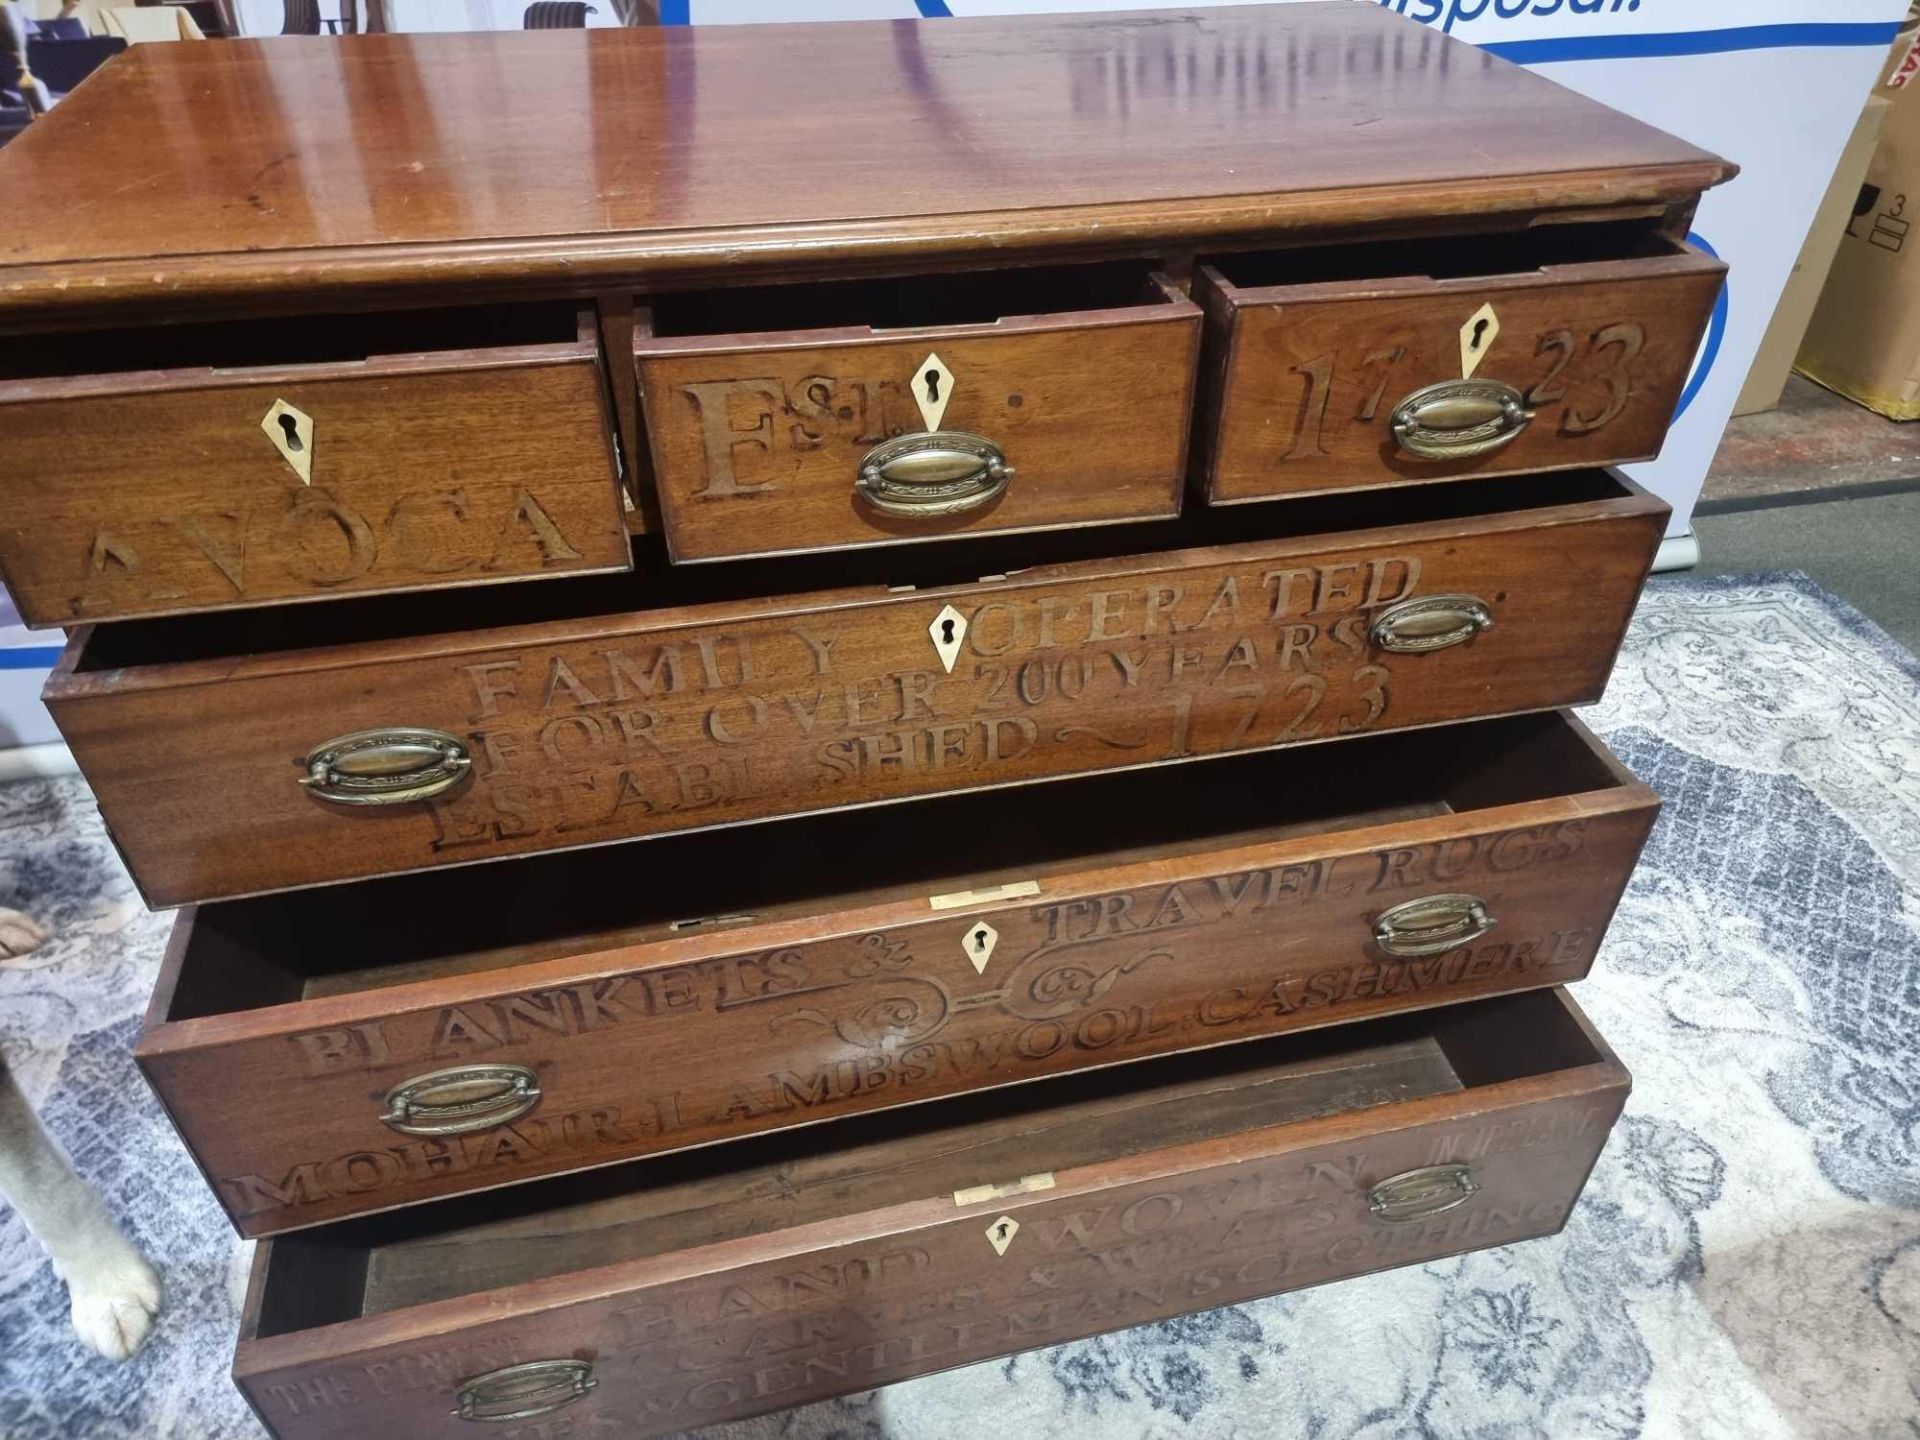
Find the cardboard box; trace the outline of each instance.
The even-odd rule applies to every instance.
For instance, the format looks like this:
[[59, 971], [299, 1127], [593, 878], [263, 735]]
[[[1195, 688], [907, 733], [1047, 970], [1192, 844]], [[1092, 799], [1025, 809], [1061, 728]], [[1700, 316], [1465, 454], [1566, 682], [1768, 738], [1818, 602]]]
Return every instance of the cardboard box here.
[[1821, 203], [1734, 407], [1734, 416], [1770, 411], [1778, 406], [1847, 230], [1893, 103], [1890, 94], [1871, 95], [1839, 161], [1825, 197]]
[[1825, 286], [1797, 358], [1796, 368], [1813, 380], [1897, 421], [1920, 418], [1920, 82], [1920, 49], [1897, 60], [1883, 94], [1891, 103], [1878, 147], [1856, 199]]

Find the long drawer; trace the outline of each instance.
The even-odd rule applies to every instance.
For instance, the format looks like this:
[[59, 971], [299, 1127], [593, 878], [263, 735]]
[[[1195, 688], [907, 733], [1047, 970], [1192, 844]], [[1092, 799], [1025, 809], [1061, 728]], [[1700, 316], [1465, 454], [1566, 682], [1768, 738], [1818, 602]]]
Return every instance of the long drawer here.
[[[940, 577], [992, 575], [962, 584], [809, 586], [874, 574], [881, 552], [390, 602], [228, 616], [91, 628], [72, 639], [45, 695], [149, 904], [163, 906], [784, 815], [1588, 702], [1600, 694], [1668, 512], [1656, 499], [1602, 472], [1582, 472], [1551, 487], [1511, 480], [1195, 517], [1143, 530], [1156, 548], [1132, 555], [1106, 530], [969, 546]], [[558, 600], [607, 606], [597, 614], [491, 627]], [[1092, 558], [1015, 569], [1024, 559], [1076, 552]], [[986, 854], [985, 836], [953, 836], [956, 851]], [[923, 580], [938, 548], [909, 557]]]
[[1542, 992], [1115, 1070], [713, 1149], [671, 1165], [641, 1164], [282, 1237], [260, 1246], [235, 1364], [236, 1380], [279, 1440], [373, 1440], [473, 1433], [469, 1422], [519, 1420], [510, 1434], [605, 1433], [637, 1438], [674, 1433], [1117, 1328], [1556, 1231], [1564, 1222], [1628, 1094], [1629, 1076], [1561, 991]]
[[[692, 1145], [1160, 1054], [1580, 979], [1586, 974], [1658, 805], [1572, 718], [1549, 714], [1355, 740], [1337, 767], [1297, 750], [1083, 781], [1069, 805], [1024, 806], [1018, 826], [997, 831], [1002, 796], [945, 797], [903, 809], [884, 827], [850, 814], [662, 840], [645, 867], [672, 884], [636, 883], [631, 854], [612, 849], [200, 907], [181, 916], [137, 1055], [241, 1234], [255, 1235]], [[956, 836], [990, 835], [995, 869], [968, 871]]]
[[40, 626], [618, 570], [630, 564], [593, 314], [562, 303], [368, 315], [314, 316], [42, 338], [0, 359], [0, 569], [26, 623]]

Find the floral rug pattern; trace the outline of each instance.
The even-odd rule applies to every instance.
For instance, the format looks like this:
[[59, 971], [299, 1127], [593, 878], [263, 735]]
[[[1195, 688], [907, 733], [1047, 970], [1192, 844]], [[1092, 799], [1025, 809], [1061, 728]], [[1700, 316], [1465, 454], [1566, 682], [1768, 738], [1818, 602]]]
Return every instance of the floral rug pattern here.
[[[1586, 718], [1668, 803], [1581, 1001], [1634, 1073], [1637, 1087], [1582, 1200], [1562, 1235], [1045, 1350], [709, 1432], [726, 1440], [1046, 1440], [1484, 1437], [1910, 1437], [1920, 1434], [1920, 663], [1845, 605], [1797, 575], [1653, 583], [1605, 701]], [[0, 1047], [44, 1118], [166, 1275], [167, 1308], [147, 1349], [125, 1367], [87, 1357], [66, 1329], [63, 1291], [14, 1217], [0, 1210], [0, 1434], [12, 1440], [228, 1440], [262, 1433], [226, 1379], [245, 1258], [128, 1057], [168, 924], [141, 909], [77, 780], [0, 786], [0, 897], [49, 921], [56, 939], [26, 961], [0, 969]]]

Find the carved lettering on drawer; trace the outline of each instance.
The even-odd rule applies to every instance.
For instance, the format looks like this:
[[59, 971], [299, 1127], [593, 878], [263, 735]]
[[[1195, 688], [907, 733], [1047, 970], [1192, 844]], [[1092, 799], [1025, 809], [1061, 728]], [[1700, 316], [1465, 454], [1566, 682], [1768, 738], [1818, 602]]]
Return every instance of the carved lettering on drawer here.
[[[430, 1025], [375, 1021], [290, 1035], [305, 1074], [317, 1076], [392, 1064], [463, 1060], [499, 1050], [701, 1013], [727, 1016], [804, 992], [805, 1008], [777, 1014], [767, 1028], [814, 1024], [852, 1045], [896, 1050], [909, 1039], [930, 1039], [956, 1016], [989, 1008], [1014, 1019], [1053, 1021], [1114, 995], [1126, 999], [1128, 977], [1169, 954], [1162, 944], [1131, 945], [1223, 925], [1246, 927], [1273, 910], [1306, 910], [1323, 902], [1526, 873], [1558, 865], [1584, 852], [1591, 822], [1584, 819], [1328, 858], [1037, 905], [995, 916], [1008, 933], [997, 984], [955, 995], [955, 983], [982, 983], [956, 964], [939, 980], [911, 973], [929, 968], [915, 956], [919, 927], [643, 970], [436, 1009]], [[1188, 1024], [1221, 1027], [1264, 1006], [1286, 1011], [1453, 984], [1504, 970], [1520, 972], [1573, 964], [1590, 952], [1594, 934], [1579, 927], [1517, 938], [1513, 935], [1410, 962], [1394, 960], [1321, 968], [1277, 980], [1270, 989], [1215, 990], [1198, 997]], [[1128, 952], [1088, 961], [1085, 952], [1124, 947]], [[1156, 1028], [1142, 1017], [1112, 1036]], [[923, 987], [922, 997], [884, 991], [901, 984]], [[1364, 930], [1355, 928], [1348, 944], [1363, 949]], [[403, 1025], [412, 1038], [396, 1041], [393, 1031]], [[836, 993], [853, 997], [834, 1008]]]
[[[918, 610], [902, 605], [887, 631], [836, 628], [825, 616], [806, 625], [768, 624], [641, 644], [484, 660], [458, 666], [481, 772], [470, 791], [434, 802], [436, 852], [455, 853], [536, 836], [592, 837], [647, 828], [646, 816], [844, 803], [854, 790], [880, 797], [946, 784], [987, 783], [1062, 769], [1061, 752], [1107, 751], [1123, 764], [1218, 753], [1357, 732], [1378, 726], [1393, 710], [1397, 673], [1369, 643], [1368, 614], [1417, 592], [1424, 569], [1420, 556], [1389, 555], [1336, 565], [1199, 571], [1191, 582], [987, 597], [969, 604], [963, 653], [950, 674], [939, 669]], [[927, 663], [901, 667], [884, 662], [909, 655]]]
[[709, 501], [781, 490], [799, 469], [801, 456], [831, 442], [864, 448], [922, 426], [904, 378], [813, 374], [791, 383], [777, 376], [707, 381], [680, 385], [679, 392], [695, 411], [703, 444], [704, 483], [693, 495]]
[[202, 594], [213, 579], [236, 601], [263, 589], [273, 597], [303, 590], [325, 591], [368, 579], [482, 576], [496, 572], [523, 573], [529, 560], [543, 567], [572, 567], [583, 561], [583, 549], [568, 537], [552, 510], [527, 487], [437, 488], [406, 492], [372, 513], [318, 486], [275, 494], [280, 487], [262, 485], [262, 500], [246, 507], [170, 516], [150, 522], [125, 518], [97, 531], [84, 559], [73, 613], [81, 616]]
[[[1270, 1033], [1289, 1017], [1458, 988], [1549, 984], [1584, 972], [1598, 938], [1592, 929], [1508, 936], [1413, 961], [1366, 959], [1291, 969], [1170, 997], [1147, 986], [1153, 966], [1179, 966], [1182, 957], [1130, 937], [1045, 938], [1004, 986], [959, 993], [945, 980], [907, 973], [919, 963], [903, 948], [893, 974], [874, 973], [875, 936], [619, 977], [378, 1024], [288, 1037], [312, 1073], [357, 1072], [367, 1050], [421, 1052], [388, 1036], [393, 1028], [432, 1039], [418, 1059], [442, 1063], [560, 1034], [579, 1034], [596, 1013], [600, 1024], [680, 1023], [695, 1008], [736, 1013], [740, 1027], [719, 1045], [742, 1056], [741, 1065], [698, 1086], [684, 1083], [675, 1066], [640, 1067], [623, 1083], [639, 1100], [551, 1118], [528, 1117], [477, 1135], [412, 1140], [296, 1164], [280, 1174], [227, 1176], [220, 1184], [237, 1215], [303, 1207], [456, 1175], [533, 1166], [544, 1171], [569, 1153], [581, 1164], [619, 1150], [689, 1143], [738, 1130], [743, 1121], [806, 1119], [884, 1099], [892, 1103], [1098, 1063]], [[1496, 1126], [1452, 1141], [1463, 1160], [1514, 1145], [1517, 1133]], [[1043, 905], [1029, 915], [1035, 936], [1052, 937], [1058, 911]], [[1118, 896], [1084, 903], [1106, 917], [1124, 913]], [[1208, 927], [1231, 917], [1194, 910], [1182, 923]], [[565, 1058], [544, 1079], [565, 1078]]]
[[[1188, 1312], [1388, 1265], [1542, 1233], [1558, 1223], [1569, 1196], [1496, 1183], [1469, 1205], [1417, 1224], [1385, 1226], [1364, 1219], [1366, 1186], [1387, 1168], [1406, 1164], [1406, 1142], [1382, 1142], [1380, 1155], [1323, 1152], [1300, 1162], [1272, 1159], [1233, 1179], [1201, 1177], [1156, 1188], [1137, 1186], [1083, 1208], [1044, 1206], [1025, 1213], [1022, 1234], [1037, 1251], [1008, 1274], [960, 1275], [953, 1260], [964, 1247], [936, 1245], [891, 1251], [849, 1277], [844, 1260], [756, 1280], [725, 1281], [622, 1312], [619, 1339], [600, 1364], [622, 1382], [597, 1411], [603, 1416], [644, 1415], [653, 1428], [668, 1416], [687, 1426], [739, 1408], [801, 1395], [827, 1381], [841, 1389], [980, 1355], [1020, 1350], [1062, 1336], [1114, 1329], [1158, 1315]], [[1612, 1121], [1613, 1109], [1596, 1105], [1559, 1117], [1557, 1148], [1591, 1147]]]
[[397, 1185], [440, 1176], [506, 1168], [554, 1153], [572, 1152], [586, 1157], [609, 1146], [631, 1145], [638, 1137], [617, 1109], [609, 1106], [554, 1117], [531, 1116], [477, 1135], [422, 1138], [377, 1149], [359, 1150], [323, 1160], [302, 1161], [275, 1175], [247, 1174], [221, 1177], [217, 1183], [236, 1214], [307, 1205], [343, 1196], [370, 1195]]
[[[1342, 347], [1294, 364], [1290, 373], [1299, 391], [1291, 431], [1283, 431], [1273, 458], [1279, 464], [1329, 458], [1329, 435], [1349, 440], [1347, 430], [1392, 445], [1386, 427], [1399, 396], [1409, 389], [1409, 371], [1431, 379], [1445, 346], [1437, 344], [1432, 352], [1404, 343], [1377, 342], [1342, 332]], [[1536, 421], [1570, 437], [1593, 435], [1623, 416], [1638, 393], [1635, 366], [1647, 346], [1647, 327], [1635, 320], [1622, 320], [1576, 331], [1554, 323], [1532, 341], [1531, 385], [1517, 375], [1513, 383], [1537, 414]], [[1503, 350], [1506, 357], [1525, 352], [1516, 334]]]

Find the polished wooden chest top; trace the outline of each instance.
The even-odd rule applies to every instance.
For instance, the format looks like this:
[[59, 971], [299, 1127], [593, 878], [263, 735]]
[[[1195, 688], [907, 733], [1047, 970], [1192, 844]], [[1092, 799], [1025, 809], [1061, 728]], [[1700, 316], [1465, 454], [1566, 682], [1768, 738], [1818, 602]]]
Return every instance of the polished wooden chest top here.
[[1373, 4], [1330, 3], [1131, 14], [793, 26], [777, 39], [756, 26], [345, 37], [319, 63], [297, 40], [133, 47], [9, 147], [0, 163], [10, 222], [0, 244], [0, 314], [219, 300], [282, 305], [323, 290], [487, 284], [571, 290], [608, 277], [846, 262], [863, 265], [942, 254], [1151, 244], [1413, 220], [1681, 203], [1731, 172], [1725, 161]]

